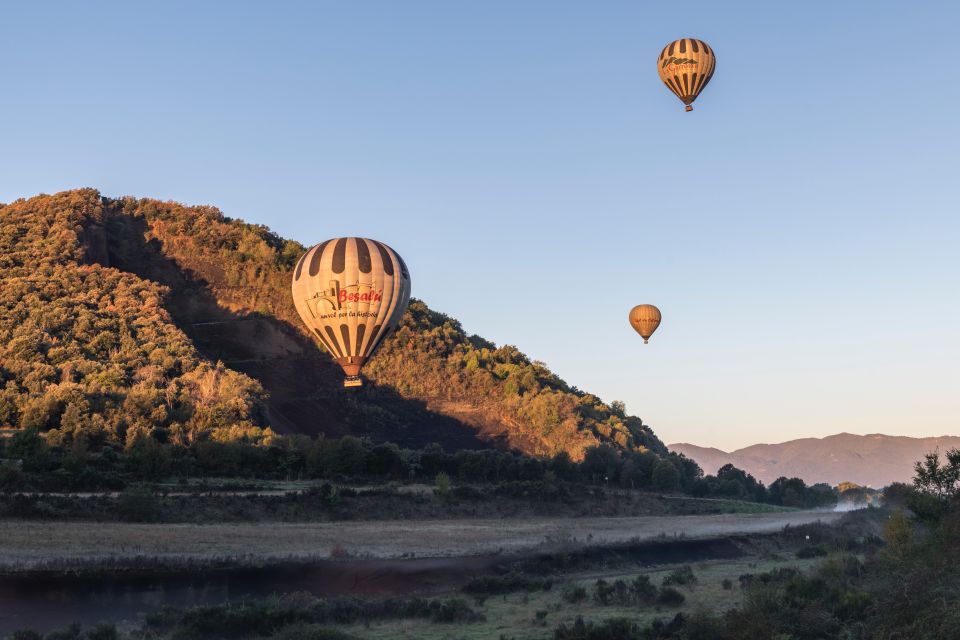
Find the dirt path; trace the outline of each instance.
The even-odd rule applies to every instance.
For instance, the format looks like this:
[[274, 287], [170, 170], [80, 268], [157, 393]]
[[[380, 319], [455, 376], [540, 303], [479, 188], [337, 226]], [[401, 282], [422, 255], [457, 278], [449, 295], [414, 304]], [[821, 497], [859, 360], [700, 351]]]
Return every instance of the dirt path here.
[[67, 563], [83, 564], [108, 559], [158, 558], [171, 560], [227, 558], [252, 561], [330, 557], [334, 549], [342, 549], [351, 555], [380, 558], [469, 556], [497, 552], [517, 552], [565, 542], [613, 543], [633, 539], [648, 540], [663, 536], [697, 538], [776, 531], [787, 525], [799, 525], [817, 521], [832, 522], [842, 513], [797, 511], [782, 513], [600, 518], [477, 519], [316, 523], [299, 524], [273, 523], [200, 525], [186, 524], [138, 524], [17, 521], [0, 521], [0, 567], [17, 570]]

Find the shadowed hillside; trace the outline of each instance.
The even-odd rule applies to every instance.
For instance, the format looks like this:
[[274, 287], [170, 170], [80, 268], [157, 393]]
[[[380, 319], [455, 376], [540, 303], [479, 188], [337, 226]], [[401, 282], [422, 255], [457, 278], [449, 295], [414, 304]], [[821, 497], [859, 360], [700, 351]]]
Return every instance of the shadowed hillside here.
[[435, 440], [450, 449], [496, 446], [542, 456], [564, 451], [579, 460], [588, 448], [605, 442], [620, 448], [665, 453], [663, 445], [642, 421], [573, 388], [512, 346], [499, 346], [464, 332], [458, 322], [414, 300], [401, 325], [365, 370], [371, 384], [358, 393], [342, 389], [340, 370], [303, 331], [289, 298], [290, 271], [304, 247], [260, 227], [227, 218], [214, 208], [130, 198], [110, 199], [88, 189], [18, 201], [0, 208], [0, 271], [7, 283], [0, 313], [0, 373], [5, 384], [0, 401], [0, 421], [56, 434], [65, 443], [79, 424], [95, 423], [105, 439], [123, 440], [130, 430], [173, 441], [189, 441], [204, 432], [224, 437], [263, 437], [265, 427], [284, 433], [358, 434], [417, 448]]

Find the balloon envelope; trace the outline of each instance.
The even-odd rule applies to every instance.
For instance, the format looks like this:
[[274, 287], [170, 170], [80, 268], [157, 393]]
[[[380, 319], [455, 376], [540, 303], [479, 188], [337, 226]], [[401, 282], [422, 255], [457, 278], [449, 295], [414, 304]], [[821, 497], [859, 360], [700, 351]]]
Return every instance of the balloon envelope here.
[[686, 111], [691, 111], [693, 103], [712, 78], [716, 65], [716, 59], [712, 48], [702, 40], [685, 38], [670, 43], [664, 47], [658, 59], [658, 73], [661, 80], [686, 106]]
[[656, 306], [647, 304], [641, 304], [630, 310], [629, 317], [629, 321], [634, 330], [643, 337], [645, 343], [647, 343], [652, 334], [656, 331], [661, 321], [661, 312]]
[[295, 268], [292, 281], [292, 295], [298, 314], [311, 332], [340, 364], [346, 375], [345, 386], [360, 386], [359, 375], [361, 367], [376, 351], [386, 336], [395, 328], [408, 305], [410, 293], [410, 276], [404, 261], [393, 249], [378, 241], [365, 238], [343, 237], [329, 240], [313, 247], [301, 257]]

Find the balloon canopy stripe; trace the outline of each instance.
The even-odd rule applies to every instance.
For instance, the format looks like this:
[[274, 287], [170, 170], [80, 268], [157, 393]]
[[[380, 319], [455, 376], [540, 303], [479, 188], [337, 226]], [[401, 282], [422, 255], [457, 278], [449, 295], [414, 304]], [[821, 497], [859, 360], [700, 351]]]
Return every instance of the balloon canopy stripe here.
[[335, 349], [337, 357], [343, 357], [344, 355], [339, 343], [333, 330], [331, 326], [325, 326], [324, 328], [331, 342]]
[[361, 238], [355, 239], [357, 247], [358, 263], [358, 267], [361, 273], [368, 274], [372, 271], [372, 264], [370, 250], [367, 241]]
[[326, 241], [313, 249], [313, 253], [311, 257], [309, 271], [309, 276], [316, 276], [319, 272], [321, 259], [325, 248], [330, 241]]
[[345, 268], [346, 252], [348, 238], [341, 238], [337, 240], [334, 250], [332, 268], [333, 272], [337, 274], [343, 273]]
[[357, 336], [354, 354], [352, 355], [359, 356], [362, 354], [362, 349], [365, 345], [364, 344], [364, 337], [366, 332], [367, 324], [359, 324], [356, 330]]
[[308, 254], [307, 252], [301, 256], [296, 265], [294, 278], [295, 280], [299, 279], [302, 271], [302, 268]]
[[340, 333], [342, 337], [344, 347], [343, 352], [348, 355], [360, 355], [358, 354], [354, 354], [351, 348], [350, 331], [350, 327], [346, 324], [340, 324]]
[[394, 274], [393, 261], [387, 248], [379, 242], [373, 241], [380, 254], [383, 265], [383, 268], [387, 276], [393, 276]]

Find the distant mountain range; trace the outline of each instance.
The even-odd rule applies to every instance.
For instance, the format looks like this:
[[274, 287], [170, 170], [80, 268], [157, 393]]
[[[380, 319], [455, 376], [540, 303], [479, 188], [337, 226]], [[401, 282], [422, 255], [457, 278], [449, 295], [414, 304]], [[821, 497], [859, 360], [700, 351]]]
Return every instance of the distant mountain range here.
[[841, 433], [823, 438], [805, 438], [777, 444], [757, 444], [731, 452], [684, 443], [670, 444], [668, 448], [696, 461], [707, 474], [715, 474], [718, 469], [728, 463], [746, 471], [768, 485], [781, 476], [802, 478], [808, 484], [823, 482], [835, 485], [841, 482], [849, 482], [879, 488], [894, 482], [911, 482], [913, 475], [913, 464], [927, 453], [937, 449], [943, 452], [952, 448], [960, 448], [960, 436], [949, 436], [918, 438], [877, 434], [861, 435]]

